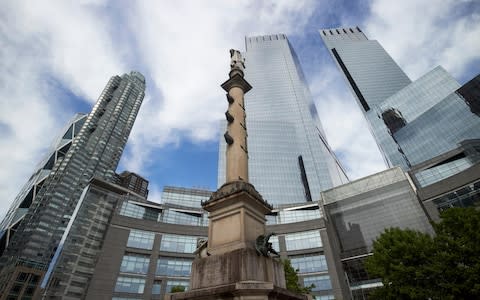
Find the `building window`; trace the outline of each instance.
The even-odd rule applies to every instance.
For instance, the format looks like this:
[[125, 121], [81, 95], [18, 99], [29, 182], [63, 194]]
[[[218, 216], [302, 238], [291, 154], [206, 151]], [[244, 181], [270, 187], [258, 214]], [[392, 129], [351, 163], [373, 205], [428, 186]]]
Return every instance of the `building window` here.
[[289, 210], [280, 211], [280, 219], [282, 224], [290, 223], [294, 223], [304, 221], [315, 219], [319, 219], [322, 215], [320, 210], [318, 206], [315, 207], [307, 209]]
[[309, 273], [327, 271], [327, 267], [326, 260], [324, 255], [304, 255], [300, 256], [294, 256], [290, 257], [291, 263], [294, 268], [299, 270], [299, 273]]
[[167, 234], [163, 234], [161, 241], [160, 250], [163, 251], [182, 253], [193, 253], [196, 249], [197, 237], [179, 235]]
[[148, 271], [148, 269], [150, 261], [149, 257], [147, 255], [133, 254], [125, 254], [122, 261], [120, 270], [121, 272], [132, 273], [146, 274]]
[[118, 277], [117, 280], [115, 288], [115, 292], [136, 293], [144, 293], [145, 279], [128, 277]]
[[153, 248], [153, 244], [155, 235], [155, 233], [146, 231], [138, 230], [131, 230], [130, 233], [128, 240], [127, 246], [130, 247], [150, 250]]
[[328, 275], [323, 275], [321, 276], [317, 276], [307, 277], [303, 278], [304, 284], [304, 286], [309, 286], [314, 283], [315, 287], [311, 290], [313, 291], [317, 291], [330, 290], [332, 289], [330, 278]]
[[320, 296], [315, 296], [314, 300], [315, 299], [316, 300], [333, 300], [335, 299], [333, 295], [324, 295]]
[[320, 232], [316, 230], [312, 231], [297, 233], [289, 234], [285, 235], [285, 238], [287, 251], [313, 248], [322, 247], [322, 242], [320, 236]]
[[424, 187], [435, 183], [459, 173], [473, 166], [474, 162], [473, 163], [470, 157], [466, 157], [464, 153], [461, 153], [439, 164], [428, 169], [422, 170], [416, 173], [415, 176], [419, 183], [421, 187]]
[[187, 281], [167, 281], [167, 285], [166, 289], [167, 293], [170, 293], [173, 287], [176, 286], [184, 286], [187, 291], [189, 287], [189, 282]]
[[181, 258], [159, 257], [157, 264], [156, 275], [173, 276], [183, 276], [185, 277], [190, 276], [192, 260], [191, 259]]
[[177, 211], [170, 209], [166, 209], [168, 210], [164, 210], [164, 212], [162, 221], [166, 223], [175, 224], [190, 225], [201, 226], [205, 226], [206, 224], [204, 220], [203, 216], [201, 212], [196, 213], [190, 212], [185, 212]]
[[145, 207], [131, 203], [127, 201], [123, 203], [120, 211], [120, 215], [126, 216], [138, 219], [157, 221], [159, 220], [159, 216], [161, 211], [158, 209], [147, 207]]
[[152, 293], [153, 295], [157, 295], [161, 294], [161, 287], [162, 281], [158, 280], [156, 280], [153, 282], [152, 289]]

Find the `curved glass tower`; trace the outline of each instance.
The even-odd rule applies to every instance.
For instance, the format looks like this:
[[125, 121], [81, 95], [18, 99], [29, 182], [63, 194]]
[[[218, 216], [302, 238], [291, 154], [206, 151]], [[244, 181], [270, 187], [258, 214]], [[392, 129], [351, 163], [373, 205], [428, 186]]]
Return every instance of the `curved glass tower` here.
[[[250, 181], [268, 202], [275, 206], [318, 200], [321, 191], [349, 181], [344, 171], [327, 142], [318, 115], [297, 57], [284, 33], [264, 36], [246, 37], [245, 69], [245, 78], [254, 88], [245, 96], [246, 124], [248, 135], [249, 173]], [[220, 141], [218, 185], [225, 183], [225, 142]]]

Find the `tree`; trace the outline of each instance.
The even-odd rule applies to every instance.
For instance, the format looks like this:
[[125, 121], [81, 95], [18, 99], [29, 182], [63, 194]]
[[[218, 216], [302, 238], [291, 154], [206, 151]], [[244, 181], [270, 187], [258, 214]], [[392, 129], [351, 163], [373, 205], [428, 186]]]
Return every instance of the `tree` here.
[[441, 213], [442, 221], [434, 225], [435, 233], [436, 251], [434, 268], [438, 276], [436, 278], [438, 287], [450, 294], [452, 299], [480, 299], [480, 210], [472, 208], [452, 208]]
[[304, 294], [306, 293], [310, 293], [315, 286], [316, 285], [312, 285], [308, 287], [304, 287], [299, 284], [298, 273], [298, 268], [296, 271], [291, 264], [291, 261], [288, 259], [282, 260], [282, 262], [284, 269], [284, 270], [286, 282], [286, 286], [288, 290], [296, 293]]
[[427, 270], [431, 259], [430, 254], [433, 248], [433, 238], [427, 234], [410, 230], [404, 230], [397, 228], [391, 228], [385, 230], [373, 244], [373, 255], [366, 260], [365, 266], [370, 277], [374, 278], [377, 277], [382, 278], [383, 287], [373, 291], [372, 297], [380, 299], [427, 299], [430, 293], [428, 285], [430, 275]]
[[377, 299], [480, 299], [480, 212], [472, 208], [451, 208], [441, 214], [441, 221], [433, 225], [436, 234], [434, 238], [427, 234], [407, 229], [403, 230], [398, 228], [386, 229], [373, 244], [373, 255], [366, 260], [365, 266], [370, 278], [378, 277], [382, 279], [383, 287], [375, 290], [371, 297]]
[[177, 286], [173, 286], [171, 289], [170, 293], [174, 293], [183, 292], [185, 291], [185, 286], [179, 285], [175, 285]]

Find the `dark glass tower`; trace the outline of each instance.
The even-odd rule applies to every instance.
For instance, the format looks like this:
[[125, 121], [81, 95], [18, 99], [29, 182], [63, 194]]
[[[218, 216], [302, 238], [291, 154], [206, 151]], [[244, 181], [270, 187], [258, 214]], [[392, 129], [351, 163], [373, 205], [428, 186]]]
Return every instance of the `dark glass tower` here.
[[[46, 179], [41, 188], [37, 193], [28, 211], [0, 260], [2, 291], [6, 296], [10, 293], [27, 292], [15, 281], [18, 276], [28, 277], [27, 286], [33, 279], [37, 283], [47, 268], [60, 242], [66, 228], [85, 187], [93, 177], [101, 178], [106, 181], [113, 181], [115, 177], [115, 171], [144, 97], [145, 87], [145, 79], [139, 72], [132, 72], [121, 76], [115, 76], [111, 78], [84, 123], [71, 145], [65, 156], [55, 162], [51, 174]], [[34, 294], [35, 284], [33, 290], [29, 288], [29, 294]]]
[[[286, 36], [281, 34], [253, 37], [246, 37], [245, 68], [245, 78], [254, 88], [245, 96], [246, 124], [248, 136], [249, 174], [250, 181], [268, 202], [275, 206], [318, 200], [321, 191], [348, 181], [343, 169], [328, 144], [314, 104], [298, 60]], [[225, 182], [225, 143], [221, 142], [219, 151], [218, 182], [219, 186]]]

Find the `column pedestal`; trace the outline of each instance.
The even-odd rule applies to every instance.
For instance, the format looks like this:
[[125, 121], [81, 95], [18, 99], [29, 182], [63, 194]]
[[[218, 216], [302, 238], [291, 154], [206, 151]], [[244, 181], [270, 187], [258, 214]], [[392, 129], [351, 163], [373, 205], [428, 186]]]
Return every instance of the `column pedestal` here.
[[209, 256], [203, 257], [197, 257], [192, 264], [190, 291], [182, 293], [167, 294], [165, 299], [177, 300], [182, 299], [250, 299], [308, 299], [303, 295], [298, 295], [287, 291], [283, 266], [279, 259], [259, 255], [255, 249], [255, 241], [259, 235], [265, 235], [265, 214], [269, 213], [272, 208], [260, 195], [251, 184], [242, 181], [228, 182], [214, 193], [208, 201], [202, 204], [204, 209], [210, 212], [209, 218], [210, 220], [207, 252]]

